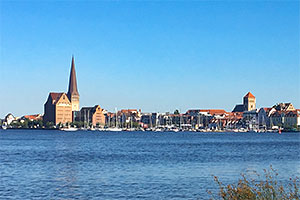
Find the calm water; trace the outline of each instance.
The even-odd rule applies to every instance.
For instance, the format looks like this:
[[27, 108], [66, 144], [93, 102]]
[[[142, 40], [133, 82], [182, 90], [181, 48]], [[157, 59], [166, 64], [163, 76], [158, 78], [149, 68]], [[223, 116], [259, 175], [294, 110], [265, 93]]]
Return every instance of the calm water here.
[[292, 176], [300, 175], [300, 133], [271, 134], [241, 133], [185, 133], [115, 132], [92, 132], [86, 131], [74, 132], [27, 130], [0, 130], [0, 199], [198, 199], [208, 199], [207, 189], [213, 190], [217, 188], [211, 175], [217, 175], [225, 183], [232, 183], [237, 180], [241, 172], [250, 173], [254, 170], [260, 172], [271, 165], [280, 172], [280, 180], [286, 180]]

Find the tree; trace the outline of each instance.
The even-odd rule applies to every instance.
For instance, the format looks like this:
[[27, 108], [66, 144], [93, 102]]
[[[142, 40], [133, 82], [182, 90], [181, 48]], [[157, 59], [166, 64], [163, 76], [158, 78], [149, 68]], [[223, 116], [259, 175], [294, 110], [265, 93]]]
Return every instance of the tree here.
[[46, 123], [45, 127], [49, 129], [52, 129], [54, 125], [54, 123], [52, 122], [48, 122], [50, 121], [46, 122]]
[[29, 121], [28, 119], [25, 119], [23, 123], [21, 123], [21, 127], [24, 128], [28, 128], [29, 126], [28, 127]]
[[43, 120], [40, 119], [36, 121], [36, 124], [38, 128], [42, 128], [43, 126]]

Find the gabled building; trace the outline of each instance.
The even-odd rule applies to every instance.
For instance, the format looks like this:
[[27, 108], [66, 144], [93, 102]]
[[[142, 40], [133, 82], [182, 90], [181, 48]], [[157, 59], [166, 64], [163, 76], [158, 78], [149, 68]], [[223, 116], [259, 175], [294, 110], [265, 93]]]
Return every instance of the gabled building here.
[[48, 97], [47, 101], [44, 105], [44, 118], [43, 116], [44, 123], [51, 122], [55, 124], [59, 124], [60, 123], [65, 124], [69, 122], [72, 122], [72, 106], [66, 93], [59, 93], [51, 92]]
[[286, 112], [285, 114], [284, 127], [287, 128], [300, 128], [300, 111], [295, 109], [296, 110]]
[[243, 117], [243, 113], [239, 112], [227, 112], [226, 114], [222, 115], [217, 115], [212, 118], [209, 122], [209, 128], [214, 129], [219, 129], [217, 130], [224, 129], [232, 129], [241, 128], [243, 124], [242, 121]]
[[254, 95], [250, 92], [248, 92], [243, 98], [243, 104], [239, 104], [235, 106], [232, 112], [241, 112], [255, 110], [256, 108], [256, 99]]
[[273, 108], [277, 110], [275, 111], [286, 111], [284, 112], [289, 111], [294, 111], [296, 110], [292, 104], [290, 103], [279, 103], [273, 106]]
[[190, 121], [191, 121], [192, 126], [198, 128], [203, 127], [201, 128], [212, 127], [211, 123], [214, 123], [215, 121], [211, 119], [216, 119], [223, 118], [227, 113], [225, 110], [221, 109], [191, 109], [193, 110], [188, 110], [186, 113], [186, 115], [190, 115], [191, 117]]
[[138, 109], [123, 109], [119, 111], [118, 110], [117, 114], [120, 118], [120, 123], [123, 123], [136, 122], [140, 121], [142, 115], [141, 110], [142, 109], [136, 110]]
[[33, 115], [25, 115], [21, 118], [23, 119], [26, 119], [31, 121], [38, 120], [42, 120], [43, 118], [44, 117], [40, 114], [35, 114]]
[[98, 125], [100, 126], [104, 126], [105, 124], [105, 116], [103, 112], [104, 110], [98, 105], [93, 106], [95, 107], [83, 107], [80, 111], [78, 117], [77, 116], [78, 121], [81, 121], [90, 124], [92, 124], [94, 127]]
[[283, 128], [295, 128], [300, 127], [300, 111], [295, 109], [296, 110], [290, 111], [276, 111], [270, 115], [270, 121], [271, 127], [275, 126]]
[[277, 111], [276, 110], [275, 108], [262, 107], [264, 108], [260, 108], [258, 112], [258, 124], [260, 128], [267, 128], [267, 129], [271, 128], [270, 119], [271, 114]]
[[15, 120], [17, 119], [13, 116], [14, 115], [10, 113], [6, 115], [4, 119], [5, 124], [8, 125], [10, 124]]
[[54, 122], [52, 123], [57, 124], [61, 123], [64, 124], [69, 122], [73, 122], [75, 117], [75, 113], [79, 111], [79, 95], [77, 87], [76, 73], [75, 70], [74, 57], [72, 56], [71, 70], [70, 75], [69, 86], [68, 93], [67, 94], [63, 92], [58, 93], [52, 92], [48, 95], [48, 99], [44, 105], [44, 117], [43, 119], [45, 123], [48, 122]]

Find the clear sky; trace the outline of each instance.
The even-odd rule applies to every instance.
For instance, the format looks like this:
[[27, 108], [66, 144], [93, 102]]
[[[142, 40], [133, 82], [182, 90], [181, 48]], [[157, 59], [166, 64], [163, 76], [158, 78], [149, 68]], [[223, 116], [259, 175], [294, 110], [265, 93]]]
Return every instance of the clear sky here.
[[235, 104], [242, 102], [242, 98], [249, 90], [257, 97], [257, 107], [267, 107], [279, 102], [292, 102], [296, 108], [300, 108], [300, 80], [299, 1], [105, 1], [101, 2], [95, 1], [84, 2], [80, 1], [1, 1], [0, 3], [0, 43], [1, 47], [0, 58], [0, 119], [10, 112], [17, 116], [28, 114], [43, 113], [43, 106], [50, 92], [67, 92], [72, 54], [74, 54], [80, 100], [80, 106], [91, 106], [98, 104], [105, 109], [112, 111], [116, 108], [140, 108], [144, 111], [163, 112], [179, 109], [183, 112], [191, 108], [221, 108], [231, 112]]

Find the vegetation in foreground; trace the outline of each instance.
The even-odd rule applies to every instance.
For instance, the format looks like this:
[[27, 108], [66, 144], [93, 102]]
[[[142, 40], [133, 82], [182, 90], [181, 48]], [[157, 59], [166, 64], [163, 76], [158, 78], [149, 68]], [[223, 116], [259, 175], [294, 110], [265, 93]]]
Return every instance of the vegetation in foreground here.
[[264, 171], [263, 177], [255, 172], [254, 173], [253, 177], [242, 174], [241, 177], [236, 184], [223, 185], [221, 181], [214, 175], [214, 179], [219, 188], [218, 194], [214, 194], [210, 191], [207, 192], [211, 195], [211, 199], [236, 200], [246, 199], [249, 200], [299, 200], [300, 198], [299, 187], [300, 189], [300, 182], [298, 177], [294, 178], [290, 178], [288, 181], [283, 184], [278, 181], [278, 173], [270, 165], [270, 169]]

